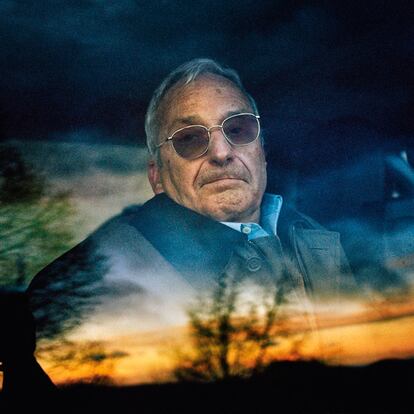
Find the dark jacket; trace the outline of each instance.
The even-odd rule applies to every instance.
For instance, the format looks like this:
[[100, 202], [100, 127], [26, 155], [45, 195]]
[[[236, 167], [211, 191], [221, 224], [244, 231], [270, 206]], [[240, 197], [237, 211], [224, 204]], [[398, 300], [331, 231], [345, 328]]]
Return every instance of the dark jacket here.
[[182, 326], [188, 323], [188, 306], [194, 298], [216, 286], [220, 277], [224, 274], [233, 279], [237, 278], [248, 284], [253, 281], [258, 285], [273, 284], [287, 286], [286, 293], [294, 292], [297, 302], [330, 299], [350, 290], [352, 277], [340, 244], [339, 234], [325, 230], [312, 220], [286, 206], [282, 209], [278, 225], [278, 237], [274, 236], [248, 241], [245, 235], [175, 203], [164, 194], [159, 194], [141, 206], [130, 207], [104, 224], [84, 241], [42, 270], [33, 280], [28, 289], [31, 306], [36, 320], [38, 339], [46, 342], [74, 336], [78, 332], [93, 332], [96, 340], [108, 340], [102, 325], [109, 324], [114, 336], [132, 331], [149, 332], [170, 327]]

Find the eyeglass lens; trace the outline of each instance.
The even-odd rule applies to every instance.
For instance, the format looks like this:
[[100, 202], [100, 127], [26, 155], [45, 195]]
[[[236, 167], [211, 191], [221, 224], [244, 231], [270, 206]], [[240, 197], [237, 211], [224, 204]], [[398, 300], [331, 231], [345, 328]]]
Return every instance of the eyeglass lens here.
[[[199, 126], [190, 126], [175, 133], [172, 138], [172, 143], [177, 154], [184, 158], [190, 159], [199, 157], [207, 150], [209, 143], [209, 134], [206, 128]], [[257, 118], [251, 114], [241, 114], [229, 118], [224, 121], [222, 125], [223, 132], [232, 145], [245, 145], [254, 141], [258, 137], [259, 126]]]

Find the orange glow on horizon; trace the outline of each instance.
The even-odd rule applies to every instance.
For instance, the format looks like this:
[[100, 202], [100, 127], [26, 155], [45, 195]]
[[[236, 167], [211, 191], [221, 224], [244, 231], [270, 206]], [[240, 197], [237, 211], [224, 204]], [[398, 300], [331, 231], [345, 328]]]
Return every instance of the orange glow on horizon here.
[[[414, 357], [414, 338], [412, 334], [414, 326], [414, 303], [402, 303], [384, 308], [381, 313], [378, 309], [370, 309], [351, 315], [343, 315], [342, 319], [328, 313], [321, 313], [320, 318], [319, 330], [315, 332], [304, 332], [298, 323], [290, 333], [277, 336], [278, 345], [270, 349], [266, 358], [267, 363], [276, 360], [305, 360], [316, 359], [328, 364], [347, 365], [364, 365], [381, 359]], [[39, 354], [39, 362], [55, 383], [62, 384], [101, 377], [110, 379], [116, 385], [139, 384], [174, 381], [173, 373], [181, 354], [191, 353], [192, 347], [189, 327], [181, 326], [150, 332], [133, 332], [101, 342], [94, 353], [104, 353], [110, 356], [100, 361], [80, 355], [82, 364], [73, 363], [70, 367], [53, 363]], [[80, 341], [75, 344], [76, 348], [88, 345], [87, 341]], [[377, 318], [380, 313], [382, 318]]]

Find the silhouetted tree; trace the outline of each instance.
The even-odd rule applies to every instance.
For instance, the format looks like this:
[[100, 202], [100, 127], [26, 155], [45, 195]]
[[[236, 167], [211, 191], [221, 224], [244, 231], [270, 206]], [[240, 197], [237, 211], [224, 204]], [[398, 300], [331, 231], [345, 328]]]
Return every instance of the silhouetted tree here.
[[58, 337], [63, 341], [63, 335], [80, 325], [85, 316], [89, 314], [108, 292], [102, 281], [108, 267], [105, 257], [96, 253], [93, 241], [87, 241], [68, 251], [56, 261], [41, 271], [30, 285], [28, 289], [31, 309], [35, 316], [37, 336], [39, 340], [50, 340]]
[[[193, 343], [193, 355], [181, 355], [179, 365], [175, 371], [176, 378], [180, 380], [193, 380], [212, 381], [234, 377], [249, 376], [261, 370], [265, 366], [268, 350], [278, 345], [278, 334], [275, 329], [281, 320], [281, 315], [277, 314], [284, 301], [284, 293], [282, 288], [277, 288], [272, 282], [243, 289], [243, 281], [231, 277], [224, 272], [219, 278], [217, 286], [209, 297], [200, 297], [197, 302], [188, 312]], [[253, 297], [245, 298], [244, 293], [253, 290], [257, 292]]]
[[120, 359], [129, 355], [122, 351], [107, 351], [104, 341], [90, 341], [74, 342], [65, 340], [60, 342], [58, 346], [51, 344], [43, 349], [44, 357], [43, 361], [47, 361], [52, 364], [51, 372], [57, 370], [67, 376], [67, 383], [84, 383], [104, 385], [114, 385], [115, 368], [116, 362]]
[[101, 343], [93, 342], [74, 342], [68, 339], [68, 335], [94, 314], [97, 307], [110, 297], [119, 294], [113, 284], [105, 282], [105, 275], [109, 268], [107, 257], [98, 253], [95, 243], [90, 239], [81, 243], [67, 252], [38, 273], [27, 289], [30, 300], [30, 307], [36, 320], [37, 348], [36, 356], [50, 366], [69, 371], [76, 370], [80, 367], [88, 368], [85, 372], [91, 377], [86, 377], [85, 381], [106, 381], [101, 372], [109, 372], [108, 363], [121, 356], [120, 354], [108, 354]]
[[34, 169], [21, 155], [17, 149], [9, 145], [2, 145], [0, 149], [0, 281], [1, 285], [24, 285], [43, 267], [70, 247], [73, 243], [72, 222], [74, 215], [74, 210], [68, 195], [63, 193], [52, 194], [45, 178], [38, 174]]

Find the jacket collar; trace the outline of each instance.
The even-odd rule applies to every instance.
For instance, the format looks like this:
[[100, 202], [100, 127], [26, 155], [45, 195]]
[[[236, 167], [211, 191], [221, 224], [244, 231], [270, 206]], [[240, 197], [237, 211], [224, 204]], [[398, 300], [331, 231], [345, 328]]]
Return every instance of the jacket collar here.
[[178, 204], [163, 193], [155, 196], [144, 204], [137, 212], [130, 217], [129, 223], [139, 230], [162, 255], [179, 271], [185, 275], [204, 275], [208, 273], [218, 274], [224, 268], [228, 261], [235, 244], [244, 241], [244, 235], [220, 223]]

